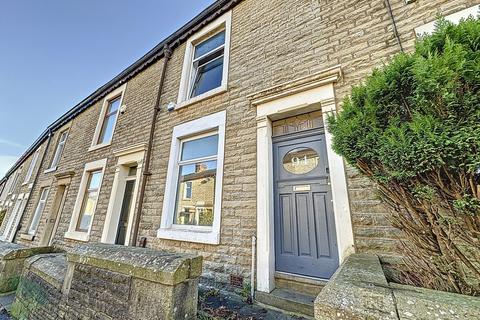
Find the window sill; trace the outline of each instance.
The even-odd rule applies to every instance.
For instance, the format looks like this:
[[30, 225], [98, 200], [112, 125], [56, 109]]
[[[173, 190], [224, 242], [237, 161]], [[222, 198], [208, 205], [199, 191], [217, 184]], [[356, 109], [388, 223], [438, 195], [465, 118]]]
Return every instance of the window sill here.
[[168, 229], [162, 228], [157, 231], [157, 238], [182, 241], [188, 242], [209, 244], [216, 245], [220, 244], [220, 235], [218, 232], [212, 231], [186, 230], [188, 229], [174, 229], [172, 228]]
[[33, 241], [34, 239], [34, 235], [28, 234], [20, 234], [20, 238], [23, 240], [29, 241]]
[[72, 231], [67, 231], [64, 236], [67, 239], [75, 240], [84, 242], [88, 242], [89, 238], [89, 234], [84, 232]]
[[226, 84], [221, 86], [215, 89], [209, 91], [193, 98], [177, 103], [175, 110], [188, 106], [215, 96], [227, 92], [227, 88]]
[[91, 146], [88, 150], [88, 152], [94, 151], [100, 149], [107, 147], [111, 145], [111, 141], [107, 143], [104, 143]]
[[44, 171], [44, 175], [45, 174], [53, 172], [57, 170], [57, 167], [54, 167], [50, 168]]

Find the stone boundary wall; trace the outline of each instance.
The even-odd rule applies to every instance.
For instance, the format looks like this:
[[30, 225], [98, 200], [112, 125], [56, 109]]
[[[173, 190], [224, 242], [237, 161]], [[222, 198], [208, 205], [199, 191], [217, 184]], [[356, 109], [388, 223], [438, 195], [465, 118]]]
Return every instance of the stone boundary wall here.
[[317, 297], [314, 303], [315, 320], [350, 319], [413, 320], [432, 319], [443, 320], [458, 319], [467, 320], [480, 319], [480, 298], [404, 285], [389, 283], [387, 281], [379, 259], [376, 255], [362, 254], [352, 254], [337, 271], [329, 282]]
[[51, 247], [44, 247], [30, 248], [17, 244], [8, 242], [0, 241], [0, 294], [15, 291], [17, 287], [23, 268], [25, 260], [33, 255], [52, 252], [55, 250]]
[[129, 319], [196, 319], [198, 294], [198, 282], [202, 269], [202, 257], [185, 254], [173, 254], [147, 249], [100, 244], [89, 244], [76, 247], [68, 254], [39, 255], [26, 260], [23, 276], [18, 288], [15, 301], [11, 309], [12, 316], [17, 319]]

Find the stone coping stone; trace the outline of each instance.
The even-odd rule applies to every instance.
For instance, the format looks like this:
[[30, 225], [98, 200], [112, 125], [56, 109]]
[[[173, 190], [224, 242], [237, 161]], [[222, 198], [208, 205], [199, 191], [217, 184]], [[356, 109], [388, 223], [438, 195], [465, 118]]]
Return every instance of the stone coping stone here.
[[164, 252], [147, 248], [131, 247], [98, 243], [94, 243], [76, 246], [66, 254], [68, 263], [76, 263], [88, 265], [132, 276], [138, 278], [167, 285], [175, 285], [201, 276], [202, 270], [202, 257], [197, 255], [189, 254]]
[[317, 297], [314, 303], [315, 315], [315, 319], [380, 319], [385, 320], [398, 319], [393, 295], [383, 272], [381, 264], [377, 256], [365, 254], [354, 254], [349, 256], [333, 276]]
[[56, 250], [52, 247], [28, 247], [23, 245], [2, 241], [0, 241], [0, 260], [9, 260], [27, 258], [37, 254], [50, 253]]
[[402, 320], [423, 319], [434, 319], [438, 320], [457, 319], [480, 319], [480, 298], [464, 295], [434, 290], [392, 283], [390, 284], [396, 300], [399, 318]]
[[62, 287], [65, 277], [67, 269], [67, 263], [66, 254], [62, 253], [57, 253], [55, 254], [45, 254], [37, 255], [27, 259], [25, 262], [25, 269], [35, 274], [54, 287], [60, 290]]

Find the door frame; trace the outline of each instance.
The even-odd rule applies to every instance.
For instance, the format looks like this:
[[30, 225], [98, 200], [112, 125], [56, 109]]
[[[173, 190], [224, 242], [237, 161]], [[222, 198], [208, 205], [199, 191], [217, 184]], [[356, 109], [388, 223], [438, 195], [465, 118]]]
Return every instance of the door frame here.
[[[334, 83], [338, 81], [341, 76], [341, 68], [337, 66], [303, 78], [273, 87], [250, 96], [251, 101], [257, 112], [257, 210], [256, 287], [258, 291], [271, 292], [275, 287], [275, 268], [274, 203], [272, 121], [308, 112], [321, 110], [323, 115], [324, 128], [328, 127], [327, 116], [336, 112]], [[330, 178], [338, 248], [339, 261], [340, 265], [348, 255], [354, 252], [354, 244], [346, 178], [343, 158], [332, 150], [332, 135], [325, 129], [325, 136], [330, 173]]]
[[126, 182], [129, 179], [128, 174], [129, 168], [133, 166], [137, 166], [137, 172], [135, 178], [136, 181], [133, 193], [133, 197], [131, 205], [126, 236], [125, 246], [129, 246], [133, 222], [134, 211], [136, 207], [137, 203], [138, 190], [142, 173], [142, 169], [145, 150], [144, 144], [124, 150], [121, 150], [114, 153], [118, 157], [113, 184], [108, 206], [101, 239], [102, 243], [114, 244], [115, 243], [120, 215], [120, 210], [122, 205]]

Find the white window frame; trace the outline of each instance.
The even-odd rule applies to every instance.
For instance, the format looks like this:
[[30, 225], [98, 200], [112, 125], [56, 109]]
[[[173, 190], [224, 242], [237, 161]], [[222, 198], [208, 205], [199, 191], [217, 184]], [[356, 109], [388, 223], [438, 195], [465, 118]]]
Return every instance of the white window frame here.
[[[37, 231], [41, 221], [41, 217], [45, 209], [45, 207], [47, 203], [48, 198], [50, 189], [49, 187], [45, 187], [41, 189], [40, 196], [32, 218], [28, 229], [27, 234], [33, 236], [35, 235]], [[37, 224], [34, 229], [33, 227], [33, 223], [36, 218], [38, 218], [38, 220]], [[42, 197], [45, 193], [45, 199], [42, 199]], [[43, 203], [43, 206], [40, 210], [40, 207]]]
[[[4, 217], [4, 221], [6, 221], [6, 225], [3, 231], [2, 236], [0, 236], [0, 240], [4, 241], [13, 242], [16, 231], [20, 222], [20, 219], [26, 206], [29, 196], [28, 192], [27, 194], [20, 194], [17, 199], [14, 205], [11, 213], [7, 221]], [[10, 203], [13, 204], [13, 201]]]
[[[94, 219], [97, 205], [100, 198], [100, 194], [107, 162], [107, 158], [88, 163], [85, 165], [76, 200], [68, 231], [65, 234], [65, 238], [86, 242], [89, 240], [90, 234]], [[85, 197], [85, 193], [87, 189], [87, 185], [91, 172], [96, 171], [101, 169], [100, 182], [100, 186], [98, 190], [98, 197], [94, 207], [90, 225], [87, 232], [76, 231], [76, 229], [82, 206]]]
[[18, 181], [18, 180], [23, 169], [23, 165], [21, 166], [20, 166], [18, 170], [15, 171], [11, 185], [9, 187], [8, 195], [9, 195], [13, 194], [16, 187], [17, 187]]
[[[226, 113], [227, 112], [223, 111], [179, 125], [175, 127], [174, 126], [170, 153], [163, 206], [160, 229], [156, 232], [158, 238], [191, 242], [211, 244], [220, 244], [220, 238], [221, 215], [222, 201], [223, 171], [224, 157], [225, 135]], [[216, 131], [218, 135], [217, 167], [215, 189], [214, 220], [211, 227], [200, 226], [178, 225], [173, 224], [174, 219], [178, 186], [179, 166], [178, 162], [183, 142], [187, 139], [195, 139], [199, 137], [203, 134], [212, 131]]]
[[[180, 108], [197, 102], [227, 91], [228, 85], [229, 62], [230, 50], [231, 26], [232, 13], [229, 11], [206, 26], [187, 40], [179, 91], [176, 109]], [[189, 97], [191, 89], [192, 81], [193, 61], [195, 45], [201, 43], [224, 29], [225, 31], [224, 58], [223, 65], [222, 83], [219, 87], [192, 98]]]
[[[452, 22], [454, 24], [458, 24], [462, 19], [466, 19], [471, 16], [475, 17], [479, 16], [480, 12], [480, 5], [478, 4], [465, 9], [443, 17], [448, 21]], [[438, 20], [435, 20], [430, 22], [419, 27], [415, 28], [415, 33], [417, 36], [428, 35], [432, 34], [435, 30], [435, 25]]]
[[33, 156], [31, 161], [26, 175], [24, 180], [23, 185], [25, 185], [29, 183], [32, 176], [39, 156], [40, 151], [40, 147], [39, 149], [37, 149]]
[[[110, 93], [104, 98], [102, 108], [98, 120], [91, 145], [88, 151], [91, 151], [106, 147], [110, 145], [113, 139], [115, 132], [116, 126], [118, 122], [118, 118], [123, 105], [123, 102], [126, 88], [126, 84], [125, 84]], [[120, 96], [119, 106], [113, 127], [112, 138], [108, 142], [99, 143], [99, 140], [108, 107], [110, 102]]]
[[[60, 131], [58, 139], [53, 157], [50, 164], [49, 169], [45, 170], [44, 173], [48, 173], [50, 172], [57, 171], [56, 170], [61, 159], [62, 154], [65, 149], [66, 142], [68, 138], [69, 132], [68, 128], [67, 130]], [[66, 137], [63, 139], [62, 141], [62, 137]]]

